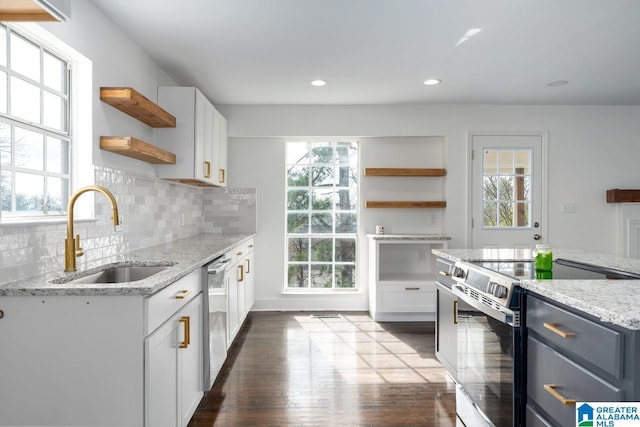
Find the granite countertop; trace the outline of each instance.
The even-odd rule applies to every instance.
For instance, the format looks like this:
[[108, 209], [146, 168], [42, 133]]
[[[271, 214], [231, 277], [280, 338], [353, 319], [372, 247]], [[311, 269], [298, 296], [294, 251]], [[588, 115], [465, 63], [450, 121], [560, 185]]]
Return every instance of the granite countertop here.
[[[603, 321], [634, 330], [640, 330], [640, 280], [550, 280], [521, 280], [521, 287], [529, 290], [537, 294], [597, 317]], [[530, 250], [494, 249], [432, 249], [435, 255], [454, 261], [469, 261], [473, 260], [494, 261], [527, 261], [532, 259]], [[636, 273], [640, 273], [640, 260], [620, 258], [612, 255], [567, 249], [557, 249], [553, 248], [554, 258], [562, 258]]]
[[451, 237], [447, 236], [436, 235], [420, 234], [367, 234], [367, 237], [374, 240], [404, 240], [437, 241], [451, 240]]
[[69, 278], [71, 280], [75, 278], [100, 271], [104, 269], [99, 267], [73, 273], [55, 272], [23, 279], [18, 281], [0, 284], [0, 296], [12, 296], [99, 295], [130, 295], [147, 296], [155, 293], [226, 252], [235, 246], [251, 238], [255, 234], [202, 234], [140, 249], [135, 250], [118, 257], [114, 262], [109, 262], [108, 266], [147, 265], [170, 265], [168, 268], [148, 278], [134, 282], [97, 284], [51, 283]]

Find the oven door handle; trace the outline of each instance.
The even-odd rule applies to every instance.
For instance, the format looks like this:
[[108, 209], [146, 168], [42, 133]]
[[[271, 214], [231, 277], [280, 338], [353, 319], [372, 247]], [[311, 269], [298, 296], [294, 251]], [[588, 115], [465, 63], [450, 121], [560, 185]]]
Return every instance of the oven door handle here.
[[485, 314], [503, 323], [513, 327], [519, 326], [519, 322], [515, 313], [509, 310], [504, 312], [496, 309], [470, 297], [464, 293], [464, 287], [460, 285], [453, 285], [451, 290], [458, 298], [468, 305]]

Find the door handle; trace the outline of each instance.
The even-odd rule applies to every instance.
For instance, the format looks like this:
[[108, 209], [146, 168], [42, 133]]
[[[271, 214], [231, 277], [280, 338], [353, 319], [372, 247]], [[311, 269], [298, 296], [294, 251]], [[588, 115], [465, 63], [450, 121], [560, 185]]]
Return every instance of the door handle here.
[[541, 239], [541, 235], [536, 233], [535, 235], [534, 233], [533, 239], [537, 241]]
[[190, 343], [190, 317], [186, 316], [184, 316], [179, 319], [179, 323], [183, 323], [184, 329], [184, 338], [183, 342], [179, 344], [179, 348], [184, 349], [188, 348], [188, 347]]

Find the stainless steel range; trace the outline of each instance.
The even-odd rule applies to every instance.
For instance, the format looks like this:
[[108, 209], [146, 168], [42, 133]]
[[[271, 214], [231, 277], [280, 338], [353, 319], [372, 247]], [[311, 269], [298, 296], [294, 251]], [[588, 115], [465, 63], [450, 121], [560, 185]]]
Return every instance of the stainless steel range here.
[[450, 289], [458, 299], [457, 320], [457, 375], [456, 410], [458, 415], [467, 426], [516, 426], [521, 424], [521, 414], [523, 390], [521, 376], [514, 362], [522, 351], [520, 336], [520, 313], [517, 292], [519, 279], [466, 262], [456, 262], [451, 276], [456, 282]]

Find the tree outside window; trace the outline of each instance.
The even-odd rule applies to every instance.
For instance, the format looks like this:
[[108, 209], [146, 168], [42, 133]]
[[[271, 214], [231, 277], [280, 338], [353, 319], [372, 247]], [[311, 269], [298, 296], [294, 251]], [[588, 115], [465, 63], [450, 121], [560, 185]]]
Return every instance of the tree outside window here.
[[352, 289], [356, 287], [356, 257], [358, 157], [358, 149], [357, 142], [349, 141], [339, 142], [287, 142], [287, 183], [286, 187], [287, 243], [287, 288], [302, 289]]

